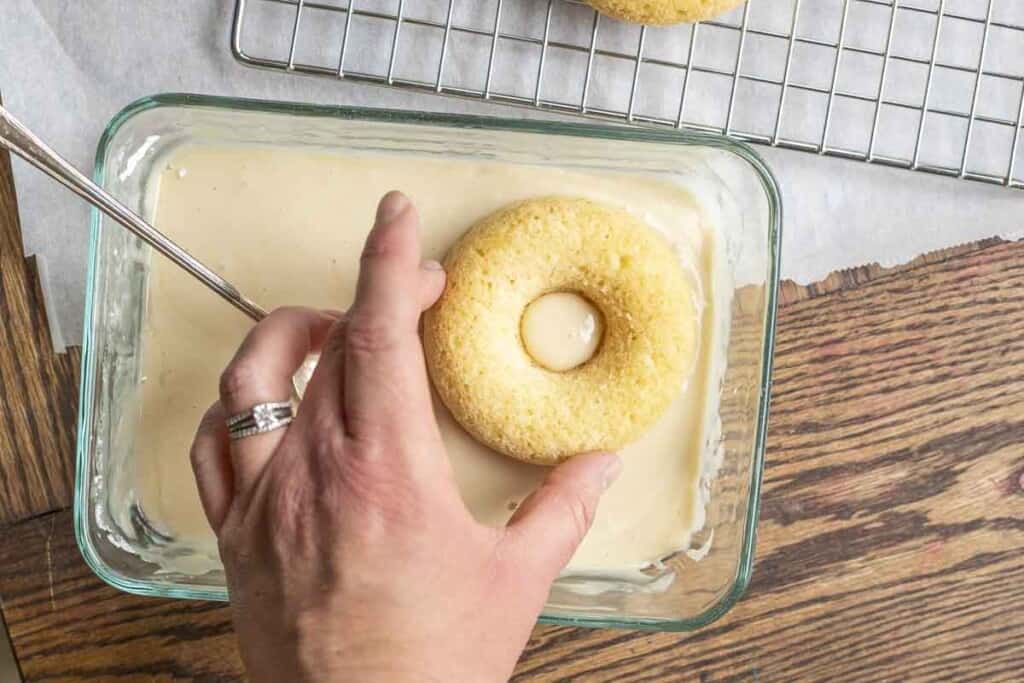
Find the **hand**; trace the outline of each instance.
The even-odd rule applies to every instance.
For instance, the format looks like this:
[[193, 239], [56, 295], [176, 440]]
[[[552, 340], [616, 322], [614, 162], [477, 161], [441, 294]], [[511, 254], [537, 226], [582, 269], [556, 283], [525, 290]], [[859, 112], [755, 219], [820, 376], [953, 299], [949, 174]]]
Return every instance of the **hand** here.
[[[254, 327], [221, 377], [220, 398], [201, 423], [190, 453], [204, 509], [219, 542], [243, 659], [253, 681], [386, 680], [490, 681], [509, 677], [555, 580], [588, 530], [601, 494], [622, 468], [617, 456], [605, 453], [581, 455], [552, 470], [540, 488], [522, 504], [506, 528], [490, 528], [475, 521], [460, 498], [432, 410], [418, 326], [419, 314], [435, 302], [445, 286], [440, 264], [420, 262], [417, 213], [403, 194], [384, 196], [363, 253], [355, 301], [346, 316], [300, 308], [278, 309]], [[294, 422], [287, 428], [230, 442], [223, 419], [260, 403], [281, 400], [290, 394], [290, 378], [310, 352], [322, 347], [322, 355]]]

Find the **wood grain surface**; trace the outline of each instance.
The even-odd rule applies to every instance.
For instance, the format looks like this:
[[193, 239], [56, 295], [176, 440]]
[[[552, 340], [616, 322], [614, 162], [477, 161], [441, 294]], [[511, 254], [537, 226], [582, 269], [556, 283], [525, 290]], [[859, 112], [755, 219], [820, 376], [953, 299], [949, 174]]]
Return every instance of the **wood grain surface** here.
[[8, 530], [0, 544], [0, 591], [11, 637], [26, 681], [162, 680], [240, 680], [242, 671], [227, 607], [222, 603], [143, 598], [123, 593], [100, 582], [82, 561], [74, 537], [71, 512], [66, 510], [27, 520]]
[[9, 157], [0, 153], [0, 527], [13, 521], [63, 508], [70, 505], [72, 490], [77, 391], [78, 348], [66, 354], [55, 354], [52, 349], [42, 296], [33, 260], [24, 260]]
[[[870, 267], [841, 272], [812, 287], [783, 286], [768, 454], [754, 579], [746, 597], [721, 620], [692, 635], [538, 627], [517, 670], [515, 680], [650, 681], [1020, 681], [1024, 635], [1024, 431], [1024, 244], [994, 240], [929, 255], [893, 270]], [[222, 604], [130, 597], [100, 583], [82, 562], [74, 542], [70, 511], [62, 508], [70, 485], [69, 452], [74, 410], [46, 414], [62, 419], [52, 446], [28, 451], [35, 464], [11, 462], [6, 443], [32, 444], [28, 436], [15, 443], [9, 414], [20, 415], [26, 398], [9, 392], [4, 374], [5, 398], [17, 397], [0, 426], [0, 477], [24, 502], [4, 508], [5, 517], [22, 519], [0, 531], [0, 600], [25, 678], [31, 681], [237, 680], [242, 677], [227, 610]], [[38, 387], [38, 410], [73, 405], [75, 357], [55, 358], [48, 352], [36, 288], [22, 285], [24, 303], [11, 302], [7, 260], [1, 306], [6, 336], [39, 346], [17, 350], [40, 357], [37, 367], [51, 367], [52, 380]], [[12, 232], [9, 207], [0, 191], [0, 231]], [[55, 480], [40, 496], [28, 474]], [[11, 312], [20, 306], [29, 314], [14, 322]], [[12, 329], [33, 322], [27, 333]]]

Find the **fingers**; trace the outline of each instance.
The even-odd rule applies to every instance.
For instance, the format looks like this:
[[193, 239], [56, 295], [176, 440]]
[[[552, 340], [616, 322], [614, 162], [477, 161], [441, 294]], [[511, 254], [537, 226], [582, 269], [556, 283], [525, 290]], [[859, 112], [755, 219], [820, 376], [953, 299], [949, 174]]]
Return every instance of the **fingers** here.
[[354, 315], [364, 314], [372, 317], [373, 321], [390, 328], [390, 333], [414, 332], [420, 313], [419, 299], [415, 296], [419, 288], [420, 248], [418, 238], [419, 218], [412, 204], [402, 193], [392, 191], [385, 195], [379, 203], [374, 225], [368, 236], [363, 250], [355, 300], [350, 312]]
[[[306, 401], [308, 410], [312, 410], [313, 403], [320, 403], [340, 419], [342, 419], [342, 407], [340, 403], [342, 395], [346, 338], [345, 314], [331, 311], [338, 317], [338, 321], [331, 330], [324, 344], [324, 349], [316, 368], [316, 382], [310, 377], [306, 398], [319, 397], [317, 401]], [[438, 261], [428, 260], [421, 264], [418, 276], [417, 295], [421, 312], [434, 304], [443, 292], [446, 279], [443, 267]]]
[[229, 440], [225, 421], [226, 415], [219, 401], [209, 408], [201, 420], [190, 453], [190, 458], [202, 506], [212, 529], [218, 533], [233, 497], [233, 485], [229, 451]]
[[363, 252], [355, 301], [347, 317], [343, 355], [343, 409], [348, 433], [357, 438], [399, 434], [414, 438], [437, 437], [418, 328], [421, 309], [435, 300], [443, 287], [443, 271], [420, 266], [419, 219], [409, 200], [393, 191], [384, 197], [379, 206], [375, 224], [368, 237]]
[[523, 549], [522, 553], [531, 557], [536, 563], [535, 568], [548, 580], [553, 580], [569, 561], [592, 524], [601, 495], [620, 474], [622, 467], [621, 459], [614, 453], [592, 453], [577, 456], [563, 463], [552, 470], [538, 489], [522, 503], [508, 524], [509, 540]]
[[[221, 377], [220, 386], [221, 403], [226, 417], [249, 410], [257, 404], [289, 400], [292, 393], [292, 376], [312, 350], [319, 348], [336, 318], [329, 314], [308, 308], [283, 308], [274, 311], [251, 330]], [[230, 447], [235, 492], [244, 492], [260, 474], [282, 438], [285, 430], [280, 429], [232, 441]]]

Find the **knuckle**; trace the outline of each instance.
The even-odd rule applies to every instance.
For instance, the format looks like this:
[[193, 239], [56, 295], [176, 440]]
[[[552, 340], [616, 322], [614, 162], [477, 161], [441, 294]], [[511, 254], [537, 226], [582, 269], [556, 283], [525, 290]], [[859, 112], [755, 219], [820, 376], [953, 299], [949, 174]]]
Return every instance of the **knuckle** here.
[[219, 393], [225, 403], [237, 402], [243, 400], [257, 388], [258, 378], [258, 371], [254, 364], [245, 359], [236, 359], [231, 362], [222, 373], [219, 380]]
[[310, 443], [310, 460], [315, 463], [336, 462], [341, 459], [345, 450], [345, 437], [343, 432], [339, 427], [337, 415], [331, 414], [329, 415], [318, 415], [313, 418], [311, 429], [313, 436]]
[[398, 255], [399, 251], [399, 244], [391, 230], [374, 230], [371, 233], [364, 246], [361, 256], [362, 263], [372, 263], [390, 259]]
[[359, 510], [361, 519], [368, 524], [368, 531], [376, 525], [381, 528], [409, 519], [423, 520], [425, 515], [424, 494], [410, 479], [392, 467], [384, 449], [377, 445], [362, 443], [359, 447], [350, 449], [345, 458], [339, 462], [338, 477], [343, 483], [339, 490], [339, 495], [347, 500], [352, 509]]
[[[364, 406], [358, 404], [348, 407], [345, 416], [345, 422], [349, 433], [357, 437], [364, 448], [372, 451], [379, 444], [387, 440], [389, 430], [388, 421]], [[357, 455], [353, 458], [362, 458], [362, 455]]]
[[556, 487], [553, 493], [556, 503], [564, 512], [567, 518], [571, 520], [577, 538], [583, 538], [591, 526], [595, 512], [593, 508], [579, 490], [569, 487]]
[[390, 350], [398, 344], [399, 336], [391, 325], [378, 317], [356, 311], [348, 322], [346, 332], [346, 346], [348, 350], [360, 354], [374, 354]]
[[332, 357], [342, 356], [345, 348], [347, 333], [347, 324], [342, 320], [335, 324], [324, 342], [321, 352], [321, 356]]

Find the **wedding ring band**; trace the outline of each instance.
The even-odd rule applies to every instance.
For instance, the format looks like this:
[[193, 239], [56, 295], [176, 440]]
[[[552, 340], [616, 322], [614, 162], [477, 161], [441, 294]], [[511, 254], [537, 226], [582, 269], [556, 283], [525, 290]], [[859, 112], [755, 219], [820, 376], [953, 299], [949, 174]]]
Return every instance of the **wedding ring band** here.
[[286, 426], [292, 421], [294, 416], [291, 401], [282, 401], [258, 404], [247, 410], [227, 418], [226, 423], [231, 440], [236, 440], [272, 431]]

